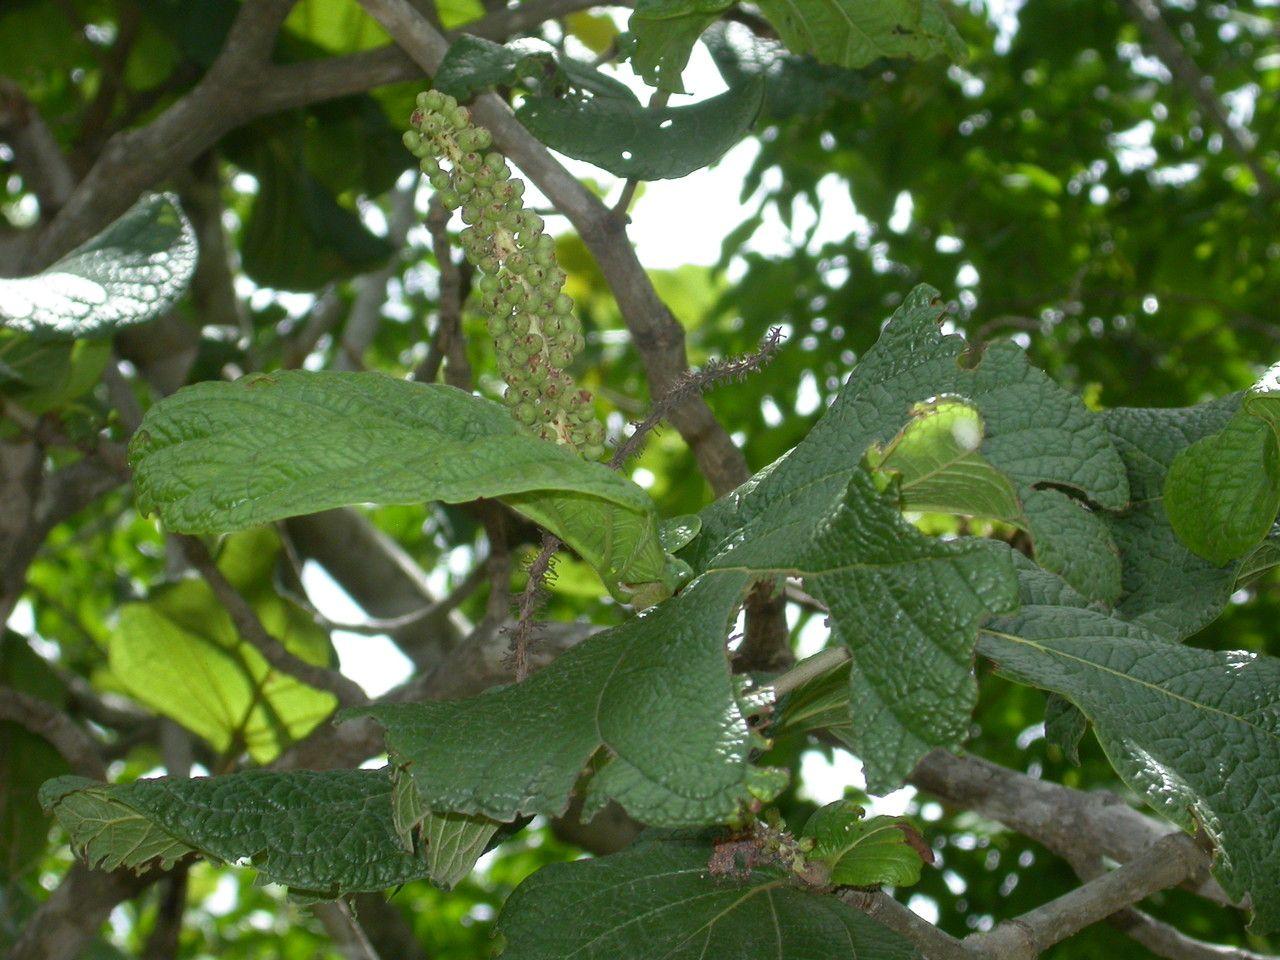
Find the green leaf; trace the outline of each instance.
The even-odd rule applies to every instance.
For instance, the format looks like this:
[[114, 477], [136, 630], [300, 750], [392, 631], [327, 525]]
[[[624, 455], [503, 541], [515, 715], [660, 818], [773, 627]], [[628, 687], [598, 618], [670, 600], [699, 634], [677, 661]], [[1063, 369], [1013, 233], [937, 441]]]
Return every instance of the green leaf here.
[[1059, 575], [1074, 589], [1090, 599], [1114, 602], [1122, 592], [1122, 572], [1119, 551], [1110, 534], [1104, 519], [1077, 500], [1056, 489], [1025, 491], [1022, 498], [1026, 526], [1033, 540], [1036, 560], [1042, 567]]
[[749, 131], [759, 111], [764, 91], [763, 82], [757, 81], [732, 88], [721, 95], [687, 106], [647, 108], [632, 100], [611, 97], [573, 98], [529, 97], [517, 111], [518, 118], [543, 143], [562, 154], [591, 163], [623, 178], [638, 180], [676, 179], [715, 162]]
[[1249, 893], [1256, 914], [1254, 927], [1260, 934], [1280, 928], [1280, 661], [1251, 653], [1207, 651], [1167, 642], [1140, 627], [1096, 611], [1061, 607], [1026, 607], [1016, 616], [984, 630], [978, 649], [1011, 678], [1055, 692], [1071, 700], [1092, 722], [1098, 739], [1119, 774], [1156, 809], [1188, 831], [1200, 825], [1220, 849], [1214, 873], [1233, 898]]
[[434, 882], [445, 889], [450, 889], [472, 872], [477, 861], [503, 825], [487, 818], [453, 813], [433, 814], [424, 804], [411, 777], [403, 767], [395, 767], [392, 773], [392, 814], [393, 824], [403, 849], [409, 852], [419, 851], [427, 865]]
[[[220, 753], [247, 751], [259, 763], [270, 762], [284, 747], [306, 735], [335, 710], [336, 699], [270, 667], [257, 650], [240, 638], [228, 614], [203, 580], [187, 579], [154, 590], [146, 603], [127, 604], [120, 610], [118, 624], [108, 639], [108, 659], [113, 677], [130, 696], [202, 737]], [[268, 574], [280, 553], [280, 543], [269, 528], [233, 535], [222, 546], [217, 565], [248, 600], [268, 631], [291, 652], [310, 663], [330, 666], [334, 655], [327, 635], [304, 611], [272, 590]]]
[[266, 881], [284, 884], [297, 892], [331, 898], [345, 893], [380, 890], [432, 875], [424, 858], [402, 850], [391, 819], [391, 782], [386, 770], [249, 772], [211, 778], [145, 780], [111, 786], [78, 777], [60, 777], [43, 785], [40, 800], [67, 832], [73, 849], [91, 865], [100, 869], [168, 867], [189, 856], [200, 856], [231, 864], [248, 858]]
[[873, 473], [896, 477], [903, 509], [930, 512], [958, 513], [991, 518], [1017, 524], [1022, 520], [1022, 509], [1012, 482], [978, 452], [985, 432], [981, 416], [974, 407], [955, 399], [916, 404], [912, 411], [912, 419], [888, 445], [873, 444], [867, 455]]
[[1206, 436], [1182, 451], [1171, 465], [1164, 486], [1165, 509], [1177, 536], [1195, 553], [1219, 567], [1248, 553], [1262, 541], [1274, 524], [1280, 505], [1280, 437], [1277, 433], [1277, 419], [1280, 415], [1280, 364], [1246, 394], [1237, 413], [1220, 432]]
[[0, 323], [44, 339], [107, 338], [119, 329], [152, 320], [172, 307], [185, 290], [194, 270], [197, 253], [194, 231], [171, 194], [148, 194], [104, 231], [36, 276], [0, 280]]
[[726, 626], [745, 585], [742, 577], [703, 578], [645, 615], [591, 637], [521, 683], [462, 701], [379, 705], [346, 714], [372, 716], [385, 727], [387, 747], [395, 762], [408, 768], [424, 807], [434, 811], [481, 815], [505, 822], [529, 814], [559, 815], [567, 808], [571, 791], [589, 760], [603, 747], [609, 761], [593, 776], [595, 796], [615, 799], [638, 820], [659, 826], [694, 825], [729, 820], [748, 797], [748, 729], [737, 703], [724, 649]]
[[1115, 612], [1169, 639], [1180, 639], [1195, 633], [1219, 615], [1235, 586], [1232, 569], [1218, 566], [1192, 553], [1176, 535], [1165, 512], [1163, 493], [1168, 467], [1190, 444], [1223, 428], [1239, 406], [1239, 396], [1187, 408], [1155, 409], [1123, 408], [1107, 411], [1102, 419], [1125, 464], [1132, 492], [1132, 503], [1118, 514], [1105, 517], [1121, 555], [1122, 593]]
[[939, 325], [946, 312], [934, 289], [923, 284], [914, 289], [886, 325], [877, 343], [863, 355], [834, 403], [801, 443], [745, 485], [702, 512], [703, 530], [684, 557], [698, 570], [760, 517], [785, 509], [814, 510], [817, 500], [835, 505], [871, 444], [887, 444], [908, 422], [914, 405], [942, 395], [959, 398], [978, 410], [986, 428], [979, 453], [1023, 490], [1049, 486], [1072, 491], [1104, 509], [1119, 510], [1129, 502], [1129, 486], [1125, 466], [1102, 422], [1074, 397], [1028, 363], [1024, 353], [1012, 343], [991, 344], [973, 365], [961, 365], [967, 347], [962, 337], [940, 334]]
[[965, 739], [978, 690], [971, 670], [977, 626], [992, 614], [1009, 611], [1016, 605], [1017, 583], [1009, 549], [999, 542], [965, 539], [947, 541], [926, 537], [903, 519], [893, 500], [877, 491], [869, 475], [858, 469], [850, 479], [843, 503], [825, 517], [821, 498], [783, 508], [751, 525], [740, 539], [714, 559], [708, 569], [746, 572], [756, 576], [785, 574], [803, 577], [809, 591], [827, 604], [834, 636], [852, 649], [851, 700], [858, 705], [851, 746], [864, 762], [869, 789], [882, 793], [897, 785], [929, 749], [954, 747]]
[[44, 413], [67, 405], [87, 393], [98, 383], [111, 353], [111, 343], [107, 339], [63, 341], [39, 339], [0, 329], [0, 393], [34, 413]]
[[[129, 604], [120, 609], [119, 625], [110, 637], [108, 650], [111, 673], [131, 697], [189, 729], [221, 753], [247, 750], [257, 762], [269, 762], [286, 746], [306, 735], [334, 711], [336, 699], [270, 667], [257, 650], [240, 640], [228, 616], [202, 581], [189, 580], [158, 591], [149, 604]], [[281, 639], [287, 649], [312, 663], [327, 664], [330, 656], [327, 638], [289, 624], [284, 600], [270, 604], [264, 602], [254, 605], [271, 633]]]
[[[834, 403], [804, 441], [741, 488], [703, 512], [703, 530], [682, 556], [696, 569], [736, 565], [820, 576], [834, 557], [864, 553], [887, 560], [881, 578], [871, 577], [844, 592], [840, 574], [828, 579], [836, 635], [855, 648], [854, 701], [860, 704], [856, 751], [867, 763], [872, 789], [889, 788], [932, 746], [953, 746], [964, 737], [975, 691], [969, 667], [976, 625], [986, 614], [1011, 607], [1015, 589], [1010, 562], [987, 546], [930, 541], [902, 523], [894, 504], [866, 505], [869, 478], [858, 465], [871, 444], [889, 442], [904, 426], [915, 404], [943, 395], [958, 397], [979, 411], [986, 428], [980, 454], [1024, 491], [1046, 485], [1073, 490], [1102, 507], [1118, 510], [1128, 502], [1129, 489], [1123, 463], [1098, 418], [1029, 363], [1013, 344], [994, 344], [974, 363], [962, 364], [965, 341], [938, 331], [943, 311], [932, 288], [922, 286], [913, 291], [857, 366]], [[831, 557], [796, 559], [794, 552], [820, 527], [828, 533], [841, 525], [837, 512], [848, 511], [846, 542], [833, 544]], [[875, 616], [857, 607], [858, 602], [874, 603]], [[857, 514], [863, 511], [875, 521], [868, 529]]]
[[918, 883], [925, 855], [931, 863], [934, 855], [911, 825], [898, 818], [883, 816], [866, 819], [864, 809], [850, 800], [840, 800], [823, 806], [812, 814], [802, 830], [802, 836], [815, 841], [809, 857], [826, 863], [831, 868], [830, 883], [841, 886], [907, 886]]
[[464, 34], [451, 44], [432, 80], [433, 87], [461, 101], [469, 99], [475, 92], [501, 84], [509, 84], [515, 79], [516, 67], [528, 53], [482, 38]]
[[610, 588], [625, 595], [624, 586], [661, 580], [665, 561], [651, 501], [642, 489], [602, 464], [585, 461], [569, 449], [534, 438], [500, 405], [446, 386], [411, 383], [376, 374], [284, 371], [228, 382], [206, 382], [187, 387], [151, 407], [129, 447], [140, 510], [157, 512], [169, 529], [193, 533], [225, 532], [336, 507], [360, 503], [407, 504], [431, 500], [463, 502], [482, 497], [500, 497], [560, 537], [598, 571]]
[[1088, 728], [1088, 721], [1084, 714], [1068, 700], [1056, 693], [1051, 693], [1047, 696], [1044, 723], [1046, 741], [1060, 749], [1071, 764], [1080, 766], [1079, 744]]
[[368, 231], [356, 212], [339, 202], [305, 164], [305, 142], [302, 136], [267, 135], [254, 139], [239, 159], [259, 180], [259, 189], [243, 231], [241, 254], [245, 273], [259, 285], [286, 290], [315, 290], [328, 283], [367, 272], [381, 266], [396, 252], [386, 240]]
[[721, 13], [731, 5], [720, 0], [639, 0], [629, 20], [628, 29], [632, 42], [630, 61], [635, 71], [648, 84], [668, 93], [686, 93], [681, 79], [694, 45], [707, 27], [718, 20]]
[[964, 59], [965, 47], [940, 5], [934, 0], [760, 0], [761, 11], [777, 28], [784, 42], [794, 53], [811, 54], [820, 62], [848, 68], [862, 67], [882, 58], [926, 59], [942, 53], [955, 60]]
[[714, 849], [709, 842], [643, 838], [626, 851], [607, 857], [550, 865], [534, 873], [513, 892], [500, 915], [497, 930], [507, 940], [502, 960], [648, 960], [659, 957], [669, 960], [811, 960], [836, 956], [869, 960], [907, 960], [919, 956], [906, 941], [835, 897], [808, 892], [796, 886], [782, 869], [765, 867], [753, 870], [746, 879], [718, 878], [707, 870]]

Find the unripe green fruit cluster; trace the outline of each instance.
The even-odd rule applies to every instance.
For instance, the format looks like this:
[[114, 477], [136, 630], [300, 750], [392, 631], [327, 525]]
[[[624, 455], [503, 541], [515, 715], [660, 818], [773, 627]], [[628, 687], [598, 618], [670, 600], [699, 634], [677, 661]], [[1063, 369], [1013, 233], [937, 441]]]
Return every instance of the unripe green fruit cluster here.
[[544, 232], [543, 219], [523, 206], [524, 182], [514, 178], [502, 155], [491, 150], [492, 138], [488, 131], [471, 123], [470, 111], [451, 97], [435, 90], [420, 94], [404, 140], [446, 207], [460, 210], [465, 226], [459, 237], [467, 257], [480, 273], [477, 287], [497, 349], [498, 366], [508, 386], [505, 399], [515, 417], [545, 439], [575, 447], [592, 460], [604, 454], [604, 429], [595, 417], [590, 392], [579, 389], [567, 370], [583, 347], [583, 338], [572, 300], [562, 292], [565, 277], [556, 260], [554, 240]]

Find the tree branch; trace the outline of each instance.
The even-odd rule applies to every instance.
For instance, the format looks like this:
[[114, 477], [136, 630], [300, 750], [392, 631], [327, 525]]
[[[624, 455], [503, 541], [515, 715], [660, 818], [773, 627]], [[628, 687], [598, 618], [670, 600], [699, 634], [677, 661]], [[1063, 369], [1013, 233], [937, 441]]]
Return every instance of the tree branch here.
[[[390, 46], [360, 53], [287, 65], [273, 65], [268, 60], [278, 29], [294, 0], [253, 0], [242, 7], [219, 57], [195, 86], [146, 126], [118, 133], [108, 141], [88, 174], [81, 180], [56, 218], [36, 237], [27, 254], [23, 272], [34, 272], [100, 231], [126, 211], [143, 191], [150, 189], [178, 169], [191, 163], [226, 133], [251, 120], [283, 110], [297, 108], [420, 76], [422, 70], [399, 50]], [[592, 6], [594, 0], [547, 0], [496, 12], [468, 27], [468, 32], [498, 41], [546, 20]]]
[[11, 948], [7, 960], [75, 960], [82, 955], [85, 944], [95, 935], [116, 905], [136, 896], [163, 874], [155, 870], [139, 876], [128, 870], [101, 872], [77, 862], [71, 868], [59, 885], [31, 916]]
[[1251, 172], [1264, 194], [1274, 197], [1280, 190], [1280, 186], [1274, 174], [1261, 164], [1245, 131], [1232, 123], [1220, 100], [1214, 92], [1211, 78], [1201, 71], [1162, 16], [1157, 0], [1125, 0], [1125, 6], [1153, 46], [1158, 57], [1168, 67], [1174, 78], [1195, 100], [1232, 149]]
[[961, 942], [917, 915], [905, 906], [881, 891], [862, 891], [850, 890], [841, 894], [841, 899], [880, 923], [909, 940], [920, 950], [924, 960], [972, 960], [971, 955]]
[[[626, 235], [625, 225], [593, 194], [574, 178], [518, 121], [505, 102], [492, 93], [477, 96], [471, 109], [476, 120], [489, 130], [498, 146], [572, 223], [595, 258], [611, 288], [644, 365], [654, 397], [667, 394], [688, 370], [684, 331], [657, 294]], [[689, 396], [671, 410], [669, 419], [686, 440], [717, 495], [729, 492], [750, 476], [746, 461], [700, 396]], [[434, 73], [449, 48], [449, 41], [406, 0], [361, 0], [362, 5], [428, 74]]]
[[47, 701], [7, 687], [0, 686], [0, 719], [14, 722], [44, 739], [58, 751], [75, 773], [88, 778], [105, 781], [107, 777], [106, 768], [102, 759], [99, 746], [82, 727]]
[[965, 939], [966, 949], [976, 956], [1004, 960], [1033, 960], [1048, 948], [1085, 928], [1159, 891], [1176, 885], [1205, 870], [1204, 856], [1196, 856], [1173, 835], [1167, 835], [1154, 843], [1138, 857], [1012, 920], [1002, 922], [991, 932], [973, 935]]

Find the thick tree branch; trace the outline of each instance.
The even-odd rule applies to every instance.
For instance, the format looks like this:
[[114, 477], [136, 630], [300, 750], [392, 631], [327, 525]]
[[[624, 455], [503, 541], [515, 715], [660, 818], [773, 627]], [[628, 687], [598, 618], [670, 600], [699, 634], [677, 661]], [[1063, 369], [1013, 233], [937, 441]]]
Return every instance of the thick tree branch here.
[[108, 873], [95, 870], [81, 863], [75, 863], [58, 886], [29, 919], [10, 950], [7, 960], [74, 960], [82, 956], [85, 945], [99, 930], [111, 911], [120, 903], [136, 896], [163, 874], [151, 871], [139, 877], [127, 869]]
[[922, 918], [888, 895], [879, 891], [857, 891], [851, 890], [840, 895], [843, 900], [912, 942], [920, 951], [924, 960], [972, 960], [971, 955], [961, 942]]
[[965, 940], [966, 949], [974, 955], [999, 960], [1033, 960], [1045, 950], [1090, 925], [1106, 918], [1156, 892], [1179, 884], [1204, 872], [1206, 865], [1198, 851], [1179, 842], [1179, 836], [1168, 835], [1158, 840], [1136, 858], [1012, 920], [1003, 922], [990, 932], [971, 936]]
[[106, 780], [106, 768], [102, 759], [99, 746], [82, 727], [47, 701], [7, 687], [0, 686], [0, 719], [14, 722], [44, 739], [60, 753], [76, 774], [98, 780]]

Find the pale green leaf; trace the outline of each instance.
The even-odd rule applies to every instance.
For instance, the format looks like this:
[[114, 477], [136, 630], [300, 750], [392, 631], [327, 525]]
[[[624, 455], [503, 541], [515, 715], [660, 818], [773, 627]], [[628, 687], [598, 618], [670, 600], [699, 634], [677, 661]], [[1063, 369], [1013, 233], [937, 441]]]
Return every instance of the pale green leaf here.
[[830, 884], [841, 886], [909, 886], [919, 881], [923, 864], [922, 851], [928, 850], [911, 825], [898, 818], [883, 816], [866, 818], [864, 809], [850, 800], [840, 800], [823, 806], [812, 814], [802, 830], [802, 836], [814, 840], [814, 845], [808, 856], [830, 866]]
[[764, 84], [758, 81], [737, 86], [720, 95], [686, 106], [646, 108], [633, 100], [601, 96], [582, 98], [529, 97], [517, 111], [518, 118], [539, 140], [562, 154], [594, 164], [620, 177], [637, 180], [677, 179], [715, 162], [750, 131], [762, 103]]
[[392, 821], [402, 848], [409, 852], [420, 851], [435, 883], [448, 890], [472, 872], [477, 861], [503, 825], [487, 818], [454, 813], [433, 814], [424, 804], [411, 777], [402, 766], [392, 770]]
[[1165, 508], [1176, 534], [1194, 552], [1219, 567], [1246, 554], [1259, 544], [1271, 528], [1280, 509], [1280, 445], [1273, 425], [1242, 407], [1222, 431], [1199, 440], [1179, 454], [1169, 470], [1164, 489]]
[[148, 194], [104, 231], [36, 276], [0, 280], [0, 323], [38, 337], [64, 339], [111, 336], [118, 329], [152, 320], [172, 307], [185, 290], [195, 268], [197, 249], [194, 231], [171, 194]]
[[985, 434], [981, 414], [972, 406], [957, 399], [918, 404], [912, 411], [912, 418], [899, 434], [885, 446], [874, 444], [866, 455], [873, 472], [896, 477], [903, 509], [925, 512], [959, 513], [996, 519], [1015, 524], [1021, 523], [1022, 511], [1013, 483], [978, 452]]
[[745, 879], [713, 876], [707, 869], [714, 850], [709, 842], [675, 839], [642, 840], [625, 851], [611, 856], [544, 867], [520, 885], [508, 900], [498, 920], [498, 932], [507, 940], [503, 960], [686, 960], [810, 960], [839, 957], [860, 960], [913, 960], [919, 956], [909, 943], [837, 898], [802, 890], [781, 869], [764, 867], [753, 870]]
[[228, 864], [250, 859], [265, 880], [284, 884], [298, 892], [332, 898], [343, 893], [380, 890], [432, 875], [425, 858], [402, 850], [391, 820], [391, 781], [385, 770], [251, 772], [210, 778], [142, 780], [127, 784], [108, 785], [77, 777], [61, 777], [44, 784], [40, 799], [68, 833], [72, 848], [90, 864], [101, 869], [167, 867], [189, 856], [201, 856]]
[[[204, 580], [187, 579], [155, 589], [145, 603], [125, 604], [106, 645], [112, 677], [128, 695], [205, 739], [219, 753], [248, 751], [257, 762], [268, 762], [288, 745], [306, 735], [334, 711], [336, 699], [270, 667], [257, 650], [240, 638], [229, 616]], [[221, 546], [218, 567], [245, 596], [270, 634], [292, 653], [311, 664], [330, 666], [334, 656], [327, 636], [304, 611], [272, 590], [269, 575], [281, 548], [272, 530], [261, 529], [233, 535]]]
[[748, 729], [736, 700], [724, 648], [727, 624], [744, 588], [744, 577], [715, 576], [697, 582], [645, 615], [589, 638], [525, 681], [463, 701], [378, 705], [351, 713], [372, 716], [386, 728], [386, 744], [394, 760], [409, 769], [424, 809], [485, 816], [502, 822], [530, 814], [558, 815], [566, 809], [572, 789], [590, 759], [602, 748], [611, 760], [595, 777], [597, 793], [616, 800], [640, 821], [657, 825], [693, 825], [728, 820], [748, 797]]
[[777, 28], [782, 39], [793, 52], [812, 55], [820, 62], [848, 68], [862, 67], [882, 58], [926, 59], [942, 53], [958, 61], [966, 55], [964, 45], [937, 0], [760, 0], [761, 11]]
[[1220, 850], [1214, 873], [1234, 898], [1249, 893], [1256, 915], [1254, 926], [1260, 934], [1280, 928], [1280, 661], [1253, 653], [1207, 651], [1167, 642], [1136, 625], [1093, 610], [1061, 607], [1026, 607], [1016, 616], [984, 630], [978, 649], [1011, 678], [1055, 692], [1071, 700], [1091, 721], [1098, 739], [1120, 775], [1156, 809], [1188, 830], [1200, 825]]
[[140, 510], [158, 513], [167, 528], [188, 533], [224, 532], [335, 507], [360, 503], [407, 504], [431, 500], [460, 503], [482, 497], [500, 497], [551, 530], [598, 570], [611, 589], [661, 580], [665, 563], [652, 502], [640, 487], [599, 463], [585, 461], [570, 449], [534, 438], [500, 405], [449, 387], [397, 380], [378, 374], [283, 371], [232, 382], [204, 382], [182, 389], [149, 409], [129, 448]]

